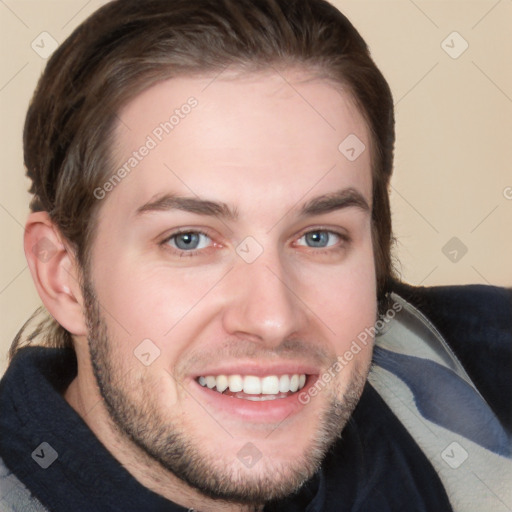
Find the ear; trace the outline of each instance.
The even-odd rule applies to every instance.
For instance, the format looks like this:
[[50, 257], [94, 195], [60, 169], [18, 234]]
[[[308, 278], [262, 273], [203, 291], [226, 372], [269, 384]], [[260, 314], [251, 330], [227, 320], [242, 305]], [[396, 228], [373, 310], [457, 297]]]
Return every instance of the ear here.
[[30, 214], [25, 227], [24, 242], [25, 253], [34, 283], [42, 301], [48, 311], [60, 325], [73, 335], [78, 336], [86, 335], [86, 325], [83, 310], [83, 301], [79, 281], [79, 269], [73, 252], [49, 217], [48, 212], [37, 212]]

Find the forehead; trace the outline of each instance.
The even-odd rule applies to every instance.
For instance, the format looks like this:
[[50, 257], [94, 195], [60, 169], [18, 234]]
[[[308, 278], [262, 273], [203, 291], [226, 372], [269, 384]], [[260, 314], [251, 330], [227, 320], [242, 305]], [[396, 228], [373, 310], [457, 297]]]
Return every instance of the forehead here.
[[122, 182], [110, 193], [109, 202], [132, 205], [133, 210], [156, 195], [170, 191], [203, 197], [222, 196], [222, 201], [247, 204], [257, 195], [274, 200], [277, 207], [286, 195], [290, 201], [346, 187], [358, 187], [371, 205], [370, 140], [365, 122], [348, 92], [326, 80], [308, 77], [302, 70], [233, 76], [181, 77], [161, 82], [140, 94], [120, 111], [113, 150], [117, 170], [124, 167]]

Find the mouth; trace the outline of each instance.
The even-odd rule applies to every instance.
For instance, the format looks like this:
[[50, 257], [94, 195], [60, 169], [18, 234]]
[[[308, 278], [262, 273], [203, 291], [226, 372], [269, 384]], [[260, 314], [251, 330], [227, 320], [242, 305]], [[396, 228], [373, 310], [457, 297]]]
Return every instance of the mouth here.
[[234, 374], [228, 375], [223, 374], [215, 375], [199, 376], [196, 380], [200, 386], [206, 388], [223, 395], [229, 397], [256, 402], [284, 399], [296, 394], [304, 388], [308, 379], [308, 375], [303, 373], [296, 373], [292, 374], [270, 375], [263, 376]]
[[301, 396], [314, 386], [320, 375], [320, 368], [307, 363], [284, 363], [265, 366], [251, 361], [240, 361], [235, 364], [227, 364], [202, 370], [191, 377], [192, 385], [191, 391], [203, 405], [212, 413], [242, 421], [244, 428], [251, 428], [251, 425], [275, 425], [287, 420], [291, 421], [306, 408], [310, 411], [315, 409], [307, 406]]

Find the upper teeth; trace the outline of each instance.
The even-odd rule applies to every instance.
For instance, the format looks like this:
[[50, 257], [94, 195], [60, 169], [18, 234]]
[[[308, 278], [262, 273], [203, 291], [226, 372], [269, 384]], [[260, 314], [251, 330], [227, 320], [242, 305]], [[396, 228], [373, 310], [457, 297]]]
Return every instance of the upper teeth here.
[[306, 380], [306, 374], [293, 374], [291, 375], [272, 375], [261, 377], [249, 375], [244, 376], [240, 375], [235, 375], [201, 376], [198, 380], [199, 384], [211, 389], [216, 388], [217, 391], [222, 392], [229, 388], [231, 392], [243, 392], [247, 394], [272, 394], [285, 393], [290, 391], [295, 392], [304, 387]]

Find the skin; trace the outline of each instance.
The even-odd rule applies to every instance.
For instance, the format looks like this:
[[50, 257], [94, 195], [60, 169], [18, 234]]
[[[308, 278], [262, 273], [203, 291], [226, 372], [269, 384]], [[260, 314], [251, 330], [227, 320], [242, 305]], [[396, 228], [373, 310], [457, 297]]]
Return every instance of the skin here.
[[[370, 211], [354, 205], [312, 215], [300, 215], [301, 208], [316, 198], [346, 189], [356, 190], [371, 207], [371, 162], [368, 148], [352, 163], [337, 148], [349, 134], [355, 134], [370, 148], [366, 124], [347, 93], [327, 81], [306, 76], [299, 69], [242, 76], [175, 78], [144, 91], [120, 112], [114, 154], [120, 166], [173, 111], [193, 96], [199, 103], [102, 201], [85, 290], [77, 286], [79, 271], [64, 241], [55, 239], [63, 257], [54, 258], [52, 270], [37, 270], [38, 262], [30, 263], [39, 291], [51, 313], [74, 334], [79, 373], [64, 396], [105, 446], [143, 485], [184, 506], [200, 510], [257, 510], [262, 505], [255, 490], [260, 485], [265, 496], [288, 494], [315, 471], [326, 450], [340, 432], [361, 393], [371, 361], [371, 343], [348, 363], [310, 402], [279, 421], [217, 407], [193, 378], [222, 365], [235, 368], [249, 364], [263, 372], [273, 364], [307, 365], [317, 377], [324, 374], [364, 328], [374, 325], [377, 312]], [[139, 208], [159, 198], [164, 193], [227, 204], [236, 217], [200, 214], [174, 209], [136, 213]], [[209, 477], [212, 489], [197, 489], [193, 475], [178, 475], [169, 470], [171, 454], [162, 452], [172, 441], [189, 445], [196, 460], [196, 478]], [[179, 231], [203, 231], [200, 248], [190, 256], [178, 248], [172, 235]], [[33, 214], [27, 228], [28, 244], [55, 231], [42, 214]], [[161, 350], [158, 358], [145, 367], [133, 353], [146, 338]], [[237, 454], [250, 441], [262, 456], [251, 468], [242, 464]], [[260, 255], [250, 264], [235, 249], [250, 235], [249, 253]], [[309, 247], [308, 232], [326, 233], [327, 247]]]

